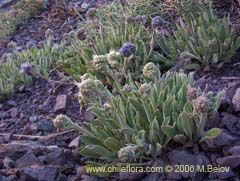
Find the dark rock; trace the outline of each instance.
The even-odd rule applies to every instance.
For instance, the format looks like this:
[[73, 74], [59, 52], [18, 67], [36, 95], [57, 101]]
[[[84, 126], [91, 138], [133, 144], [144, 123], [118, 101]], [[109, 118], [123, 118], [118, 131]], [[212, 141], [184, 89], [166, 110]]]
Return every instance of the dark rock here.
[[[212, 179], [217, 179], [217, 173], [215, 172], [210, 172], [208, 176], [208, 178], [212, 180]], [[216, 181], [217, 181], [218, 180], [216, 180]]]
[[35, 41], [37, 40], [31, 40], [26, 43], [26, 48], [28, 49], [32, 49], [30, 48], [36, 47], [37, 42]]
[[[175, 150], [171, 151], [168, 155], [168, 157], [170, 161], [171, 165], [195, 165], [196, 163], [196, 156], [186, 150]], [[194, 174], [195, 173], [184, 172], [180, 173], [182, 175], [182, 177], [187, 178], [192, 177], [190, 176]]]
[[80, 136], [79, 136], [75, 138], [70, 142], [71, 143], [67, 146], [73, 149], [78, 148], [80, 145]]
[[123, 181], [134, 180], [140, 180], [144, 175], [144, 173], [142, 172], [120, 172], [119, 175], [119, 179]]
[[18, 88], [18, 92], [23, 93], [25, 92], [25, 87], [26, 89], [25, 85], [23, 85]]
[[161, 176], [161, 174], [157, 173], [148, 173], [150, 174], [146, 174], [148, 175], [141, 180], [143, 181], [159, 181]]
[[34, 115], [35, 116], [30, 116], [29, 119], [29, 121], [34, 122], [38, 120], [38, 116]]
[[240, 155], [234, 155], [230, 156], [227, 156], [222, 158], [218, 158], [216, 161], [218, 165], [219, 164], [221, 166], [228, 166], [232, 168], [233, 169], [239, 166], [240, 164]]
[[56, 99], [56, 103], [54, 107], [54, 112], [57, 113], [61, 113], [66, 111], [68, 106], [68, 95], [58, 95]]
[[[16, 177], [18, 176], [13, 175], [6, 177], [2, 180], [5, 181], [17, 181], [20, 180]], [[0, 178], [0, 180], [1, 180], [1, 179]]]
[[49, 165], [47, 166], [36, 166], [26, 167], [20, 170], [20, 179], [24, 180], [39, 181], [39, 180], [46, 181], [52, 181], [56, 180], [57, 176], [58, 176], [58, 172], [57, 167], [56, 167]]
[[236, 112], [239, 112], [240, 110], [240, 88], [238, 88], [235, 93], [232, 99], [233, 108], [234, 108]]
[[235, 126], [236, 122], [237, 123], [239, 119], [231, 114], [226, 113], [222, 113], [223, 118], [221, 120], [220, 127], [226, 127], [231, 133], [236, 134], [236, 132], [238, 132], [237, 128]]
[[10, 114], [7, 112], [0, 112], [0, 119], [6, 119], [10, 117]]
[[14, 167], [14, 161], [8, 157], [5, 157], [3, 161], [3, 165], [6, 169], [10, 169]]
[[18, 106], [16, 105], [18, 104], [14, 101], [11, 100], [7, 101], [7, 105], [14, 107]]
[[218, 137], [214, 139], [214, 145], [218, 147], [228, 146], [232, 144], [236, 139], [232, 136], [224, 132], [222, 132]]
[[240, 146], [235, 146], [231, 148], [227, 151], [227, 152], [232, 155], [240, 155]]
[[168, 174], [167, 177], [168, 179], [173, 180], [177, 180], [182, 179], [182, 177], [180, 173], [172, 172]]
[[39, 131], [45, 131], [50, 132], [54, 130], [54, 127], [52, 122], [50, 121], [45, 120], [41, 120], [40, 123], [39, 121], [37, 126]]
[[229, 171], [225, 172], [217, 172], [216, 174], [219, 179], [230, 179], [230, 178], [235, 176], [235, 175], [231, 169]]
[[[199, 154], [198, 156], [197, 154], [196, 161], [196, 165], [206, 166], [205, 167], [208, 165], [212, 165], [211, 164], [208, 158], [203, 154]], [[197, 173], [194, 173], [196, 174], [192, 176], [192, 179], [198, 181], [204, 180], [204, 178], [206, 174], [203, 172], [197, 172], [195, 171], [197, 170], [193, 170]]]
[[9, 111], [11, 117], [14, 118], [18, 115], [18, 109], [16, 108], [11, 108]]
[[29, 135], [36, 134], [38, 130], [38, 126], [36, 124], [32, 124], [30, 123], [26, 125], [23, 130], [23, 134]]
[[64, 175], [62, 175], [62, 174], [58, 176], [57, 181], [68, 181], [68, 177]]
[[42, 155], [44, 156], [39, 156], [38, 159], [39, 160], [41, 164], [46, 164], [47, 163], [47, 159], [46, 156]]
[[60, 148], [59, 148], [54, 151], [46, 155], [47, 162], [51, 164], [58, 165], [62, 163], [63, 163], [64, 159], [65, 159], [64, 156], [64, 151]]
[[221, 98], [221, 101], [220, 108], [218, 109], [223, 110], [227, 110], [227, 108], [228, 108], [230, 103], [229, 99], [225, 96]]
[[37, 157], [30, 151], [31, 152], [27, 152], [26, 154], [16, 161], [16, 166], [19, 168], [21, 168], [34, 165], [38, 165], [39, 163], [39, 161]]

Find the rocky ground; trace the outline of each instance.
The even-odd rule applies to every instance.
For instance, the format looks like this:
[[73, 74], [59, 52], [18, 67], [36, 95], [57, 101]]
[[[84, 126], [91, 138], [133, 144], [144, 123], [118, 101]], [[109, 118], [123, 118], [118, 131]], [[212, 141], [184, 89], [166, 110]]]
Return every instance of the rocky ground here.
[[[13, 96], [0, 103], [0, 181], [34, 180], [51, 181], [56, 180], [61, 181], [70, 180], [103, 180], [96, 177], [87, 175], [82, 172], [85, 159], [81, 158], [77, 152], [77, 148], [81, 143], [77, 133], [71, 130], [59, 136], [51, 121], [58, 114], [65, 114], [72, 118], [77, 124], [83, 121], [91, 121], [95, 117], [86, 111], [80, 113], [79, 108], [79, 104], [75, 96], [78, 90], [73, 86], [67, 86], [52, 84], [38, 78], [31, 86], [23, 86], [17, 87]], [[220, 127], [223, 131], [222, 135], [218, 138], [202, 144], [197, 148], [184, 148], [172, 150], [153, 164], [155, 166], [163, 166], [167, 163], [172, 165], [183, 164], [225, 166], [230, 166], [231, 170], [226, 173], [172, 173], [168, 174], [162, 173], [153, 173], [149, 174], [139, 173], [121, 173], [120, 176], [116, 175], [111, 180], [170, 180], [234, 180], [236, 181], [240, 179], [240, 69], [240, 50], [232, 59], [232, 63], [226, 64], [222, 70], [207, 74], [201, 72], [195, 73], [196, 85], [204, 89], [208, 84], [208, 89], [215, 92], [223, 89], [226, 93], [222, 101], [219, 112], [216, 117], [212, 119], [209, 125], [211, 127]], [[40, 47], [44, 41], [44, 33], [46, 29], [51, 28], [55, 33], [56, 41], [60, 40], [63, 34], [68, 32], [74, 29], [79, 19], [71, 10], [73, 6], [79, 7], [83, 14], [89, 7], [98, 6], [111, 1], [107, 0], [96, 0], [69, 1], [66, 0], [62, 1], [52, 1], [49, 9], [36, 17], [32, 18], [28, 24], [19, 28], [15, 34], [8, 40], [13, 40], [17, 42], [20, 49], [30, 48], [34, 46]], [[1, 43], [0, 54], [8, 51], [5, 46]], [[57, 71], [51, 74], [51, 78], [57, 80], [58, 76]]]

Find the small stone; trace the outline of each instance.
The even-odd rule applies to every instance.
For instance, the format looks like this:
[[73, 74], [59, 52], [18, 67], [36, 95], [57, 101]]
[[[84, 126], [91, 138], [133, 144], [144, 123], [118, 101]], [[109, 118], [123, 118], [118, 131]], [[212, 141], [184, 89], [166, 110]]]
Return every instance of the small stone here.
[[11, 117], [14, 118], [18, 115], [18, 109], [16, 108], [11, 108], [9, 111]]
[[47, 162], [46, 156], [39, 156], [38, 159], [42, 164], [46, 164]]
[[24, 92], [26, 87], [24, 86], [26, 85], [23, 85], [18, 88], [18, 92], [23, 93]]
[[30, 116], [29, 119], [30, 122], [34, 122], [38, 120], [38, 116]]
[[71, 143], [67, 146], [73, 149], [78, 148], [80, 145], [80, 136], [79, 136], [75, 138], [70, 142]]
[[37, 41], [35, 40], [31, 40], [26, 43], [26, 48], [28, 49], [32, 49], [30, 48], [36, 47]]
[[14, 167], [14, 161], [9, 158], [10, 157], [5, 157], [3, 161], [3, 165], [6, 169], [10, 169]]
[[33, 152], [30, 151], [26, 153], [26, 154], [16, 161], [16, 164], [18, 168], [21, 168], [34, 165], [38, 165], [39, 164], [39, 160], [38, 159], [33, 153]]
[[240, 111], [240, 88], [238, 88], [235, 93], [235, 94], [232, 99], [232, 103], [234, 108], [236, 112]]
[[56, 150], [46, 155], [47, 162], [51, 164], [58, 165], [62, 163], [63, 163], [64, 159], [65, 159], [63, 150], [61, 148], [57, 148]]
[[222, 158], [218, 158], [216, 161], [218, 165], [223, 166], [228, 166], [232, 168], [233, 169], [239, 166], [240, 164], [240, 155], [233, 155], [231, 156], [227, 156]]
[[228, 146], [232, 144], [236, 139], [232, 136], [226, 133], [227, 132], [222, 132], [218, 137], [214, 139], [214, 145], [218, 147]]
[[40, 120], [42, 121], [38, 122], [37, 127], [39, 131], [45, 131], [50, 132], [54, 130], [54, 127], [52, 122], [47, 120]]
[[235, 146], [231, 148], [227, 151], [227, 152], [232, 155], [240, 155], [240, 146]]
[[14, 101], [11, 100], [7, 101], [7, 105], [14, 107], [18, 106], [16, 105], [18, 104]]
[[30, 123], [26, 125], [23, 130], [23, 134], [30, 135], [36, 134], [38, 130], [38, 126], [34, 123]]
[[238, 122], [239, 118], [234, 116], [234, 115], [226, 113], [222, 113], [221, 115], [222, 117], [220, 125], [220, 127], [226, 127], [230, 132], [234, 134], [238, 132], [237, 128], [235, 126], [236, 123]]
[[20, 180], [34, 180], [51, 181], [56, 180], [58, 173], [57, 167], [49, 165], [47, 166], [33, 166], [24, 168], [21, 170], [20, 171]]
[[58, 95], [56, 99], [56, 103], [54, 107], [54, 113], [61, 113], [66, 111], [68, 106], [68, 95]]
[[91, 6], [90, 5], [89, 3], [82, 3], [81, 8], [86, 10], [87, 9]]

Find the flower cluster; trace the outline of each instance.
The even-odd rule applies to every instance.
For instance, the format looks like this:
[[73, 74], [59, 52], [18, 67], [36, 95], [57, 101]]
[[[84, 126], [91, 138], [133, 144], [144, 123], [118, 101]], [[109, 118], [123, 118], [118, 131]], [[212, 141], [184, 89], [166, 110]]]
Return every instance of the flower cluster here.
[[76, 83], [79, 89], [79, 93], [78, 96], [79, 102], [81, 105], [82, 106], [93, 103], [99, 100], [102, 96], [101, 91], [104, 87], [101, 81], [95, 79], [89, 74], [84, 74], [81, 78], [81, 83]]
[[157, 28], [158, 28], [164, 25], [164, 20], [159, 16], [157, 16], [153, 18], [151, 24], [153, 29], [154, 27], [154, 29]]
[[94, 68], [98, 71], [105, 72], [109, 72], [108, 58], [107, 55], [96, 55], [93, 57], [93, 61], [92, 61]]
[[53, 124], [56, 129], [57, 127], [58, 132], [59, 131], [65, 128], [67, 124], [71, 122], [71, 119], [64, 115], [61, 114], [59, 115], [53, 120]]
[[107, 53], [107, 59], [109, 64], [112, 68], [117, 69], [121, 66], [119, 62], [120, 62], [121, 58], [121, 54], [118, 52], [114, 51], [110, 51], [108, 55]]
[[210, 106], [210, 100], [205, 96], [200, 96], [194, 100], [194, 105], [197, 112], [202, 113], [208, 113], [208, 111], [209, 111], [211, 107], [210, 108], [211, 104]]
[[130, 85], [126, 84], [122, 87], [121, 92], [124, 93], [129, 93], [133, 91], [135, 89]]
[[189, 100], [193, 100], [200, 96], [202, 94], [200, 89], [194, 88], [195, 87], [191, 87], [188, 89], [187, 96]]
[[28, 75], [32, 75], [35, 69], [35, 65], [29, 64], [30, 63], [25, 63], [21, 65], [21, 68], [20, 73], [22, 73]]
[[151, 63], [147, 63], [144, 67], [143, 70], [143, 74], [146, 79], [152, 80], [158, 77], [159, 76], [159, 72], [158, 68], [154, 63], [150, 62]]
[[130, 56], [135, 54], [136, 52], [136, 46], [134, 44], [130, 43], [126, 43], [122, 46], [123, 47], [119, 49], [121, 50], [119, 50], [122, 56], [126, 57], [130, 57]]
[[130, 163], [135, 161], [136, 159], [135, 152], [135, 148], [131, 146], [126, 146], [128, 147], [124, 147], [120, 149], [118, 153], [118, 157], [121, 162], [128, 163], [126, 162]]

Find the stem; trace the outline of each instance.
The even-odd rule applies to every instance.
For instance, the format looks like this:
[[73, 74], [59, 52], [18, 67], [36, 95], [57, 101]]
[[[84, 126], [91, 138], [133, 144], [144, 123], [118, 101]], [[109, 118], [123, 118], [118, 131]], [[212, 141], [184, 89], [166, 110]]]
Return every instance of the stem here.
[[148, 60], [153, 52], [154, 48], [154, 42], [156, 33], [154, 29], [154, 31], [150, 42], [150, 50], [147, 56], [147, 60]]
[[[26, 135], [14, 134], [11, 136], [18, 138], [22, 138], [37, 139], [47, 139], [54, 138], [54, 137], [69, 133], [77, 130], [72, 129], [70, 130], [58, 133], [45, 136], [38, 136]], [[5, 136], [8, 135], [4, 133], [2, 134], [1, 132], [0, 136]]]
[[199, 137], [203, 134], [205, 125], [206, 115], [208, 114], [202, 113], [201, 112], [199, 126], [198, 125], [197, 137], [196, 135], [197, 139], [199, 139]]
[[129, 62], [128, 58], [124, 58], [124, 62], [123, 66], [124, 70], [124, 75], [127, 80], [128, 74]]
[[41, 78], [49, 82], [58, 84], [67, 85], [76, 85], [73, 83], [71, 83], [59, 81], [52, 80], [45, 77], [39, 73], [35, 71], [32, 72], [32, 73]]

